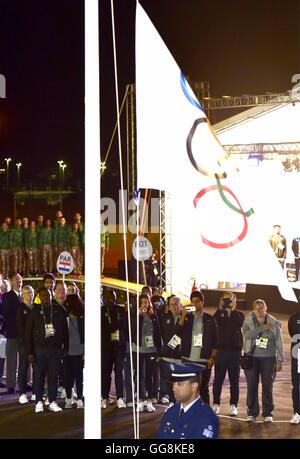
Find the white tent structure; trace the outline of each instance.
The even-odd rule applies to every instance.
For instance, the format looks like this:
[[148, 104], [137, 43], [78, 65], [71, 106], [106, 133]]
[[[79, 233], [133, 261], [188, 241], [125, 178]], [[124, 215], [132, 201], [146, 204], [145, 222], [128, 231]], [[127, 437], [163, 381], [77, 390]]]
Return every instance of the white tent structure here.
[[288, 250], [287, 261], [293, 262], [293, 254], [291, 250], [292, 239], [296, 236], [300, 236], [300, 219], [297, 211], [300, 192], [300, 102], [258, 106], [242, 112], [214, 125], [218, 138], [236, 167], [247, 169], [248, 185], [251, 189], [256, 214], [259, 214], [264, 224], [266, 237], [272, 232], [273, 224], [282, 224], [282, 233], [287, 239]]

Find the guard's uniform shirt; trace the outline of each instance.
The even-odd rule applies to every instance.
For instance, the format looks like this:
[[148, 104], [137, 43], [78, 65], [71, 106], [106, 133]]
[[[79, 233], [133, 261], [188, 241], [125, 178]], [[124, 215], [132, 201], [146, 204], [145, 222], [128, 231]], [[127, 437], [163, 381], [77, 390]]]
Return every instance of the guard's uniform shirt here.
[[218, 437], [219, 423], [218, 418], [210, 407], [210, 406], [206, 404], [199, 398], [191, 407], [188, 411], [180, 415], [181, 404], [177, 403], [167, 411], [161, 419], [160, 428], [157, 439], [214, 439]]

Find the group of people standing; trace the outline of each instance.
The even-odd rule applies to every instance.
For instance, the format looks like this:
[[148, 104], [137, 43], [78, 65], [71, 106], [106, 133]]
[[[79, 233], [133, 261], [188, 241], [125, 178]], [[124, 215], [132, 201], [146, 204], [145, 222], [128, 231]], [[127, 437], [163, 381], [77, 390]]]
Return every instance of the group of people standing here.
[[[36, 293], [31, 285], [23, 285], [22, 276], [18, 273], [13, 273], [10, 279], [11, 285], [11, 290], [1, 295], [0, 310], [1, 335], [6, 339], [6, 353], [5, 358], [0, 359], [0, 382], [3, 376], [4, 365], [6, 362], [6, 380], [7, 394], [12, 394], [19, 390], [19, 403], [24, 405], [29, 403], [27, 392], [32, 391], [31, 400], [36, 402], [35, 409], [36, 413], [44, 411], [44, 404], [49, 406], [49, 410], [55, 412], [62, 411], [56, 401], [59, 384], [65, 395], [65, 408], [83, 408], [84, 326], [84, 304], [74, 283], [68, 289], [64, 281], [57, 281], [52, 273], [46, 273], [43, 278], [43, 284]], [[32, 388], [28, 384], [28, 367], [32, 365]], [[73, 389], [75, 382], [77, 395]]]
[[10, 276], [12, 272], [17, 272], [26, 277], [51, 272], [56, 269], [56, 261], [59, 254], [64, 251], [70, 251], [74, 261], [74, 275], [80, 276], [83, 271], [84, 247], [84, 225], [78, 212], [74, 214], [73, 222], [69, 225], [63, 215], [62, 211], [58, 211], [52, 225], [51, 219], [45, 219], [43, 215], [39, 215], [36, 220], [29, 221], [27, 217], [22, 218], [17, 218], [13, 225], [10, 217], [6, 217], [0, 228], [0, 271], [6, 279]]
[[[281, 233], [281, 226], [277, 224], [273, 228], [273, 234], [269, 238], [269, 242], [282, 268], [284, 269], [287, 252], [287, 242], [285, 237]], [[292, 251], [294, 255], [295, 270], [295, 274], [294, 279], [296, 281], [300, 280], [299, 278], [300, 264], [300, 237], [298, 236], [293, 238], [291, 246]]]
[[[261, 298], [254, 301], [252, 311], [245, 317], [243, 312], [238, 310], [236, 295], [232, 292], [227, 292], [222, 295], [216, 312], [212, 315], [204, 311], [204, 294], [199, 291], [192, 292], [190, 298], [191, 305], [183, 305], [179, 297], [172, 295], [166, 305], [162, 296], [152, 295], [150, 287], [144, 287], [136, 305], [132, 294], [130, 304], [133, 374], [131, 374], [130, 355], [130, 344], [127, 305], [123, 308], [116, 304], [116, 294], [111, 290], [107, 291], [102, 306], [102, 347], [108, 352], [102, 353], [102, 408], [113, 402], [109, 395], [111, 384], [111, 375], [114, 368], [115, 376], [118, 408], [132, 406], [133, 400], [131, 385], [131, 378], [135, 383], [135, 394], [137, 390], [137, 379], [139, 382], [137, 406], [138, 411], [155, 411], [155, 404], [159, 400], [170, 408], [176, 403], [173, 386], [170, 382], [170, 366], [182, 364], [197, 364], [204, 367], [199, 388], [200, 397], [205, 404], [210, 404], [209, 386], [213, 367], [214, 379], [212, 386], [212, 405], [214, 413], [221, 414], [221, 393], [227, 371], [230, 383], [230, 394], [229, 415], [238, 416], [240, 369], [240, 360], [243, 353], [248, 356], [252, 363], [244, 370], [247, 383], [247, 422], [254, 422], [260, 413], [258, 396], [259, 378], [262, 385], [262, 414], [264, 422], [272, 422], [274, 409], [273, 388], [276, 372], [281, 371], [284, 359], [283, 342], [280, 322], [267, 312], [266, 302]], [[296, 424], [300, 423], [299, 376], [297, 369], [298, 355], [292, 354], [292, 373], [294, 412], [291, 423]], [[290, 317], [289, 328], [292, 339], [297, 341], [297, 329], [300, 323], [300, 314]], [[139, 352], [139, 379], [137, 375], [137, 348]], [[137, 338], [137, 317], [139, 321], [139, 335]]]

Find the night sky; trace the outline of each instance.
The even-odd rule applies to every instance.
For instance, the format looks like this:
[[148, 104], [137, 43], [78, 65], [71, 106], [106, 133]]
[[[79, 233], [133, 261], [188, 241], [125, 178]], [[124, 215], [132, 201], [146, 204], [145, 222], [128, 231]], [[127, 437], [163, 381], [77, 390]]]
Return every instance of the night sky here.
[[[209, 81], [211, 96], [254, 94], [264, 94], [268, 92], [285, 92], [293, 87], [292, 76], [300, 72], [300, 2], [296, 0], [227, 0], [216, 1], [208, 0], [140, 0], [142, 5], [184, 73], [192, 80], [201, 81]], [[116, 118], [113, 65], [110, 0], [100, 1], [100, 18], [101, 122], [101, 134], [102, 158], [105, 155]], [[118, 63], [120, 104], [124, 94], [126, 85], [135, 81], [134, 57], [135, 21], [135, 0], [115, 0], [115, 20]], [[109, 157], [107, 173], [104, 175], [102, 193], [110, 195], [113, 185], [118, 187], [119, 179], [115, 175], [113, 183], [112, 176], [117, 170], [117, 141]], [[217, 113], [213, 111], [213, 123], [219, 120]], [[227, 111], [227, 116], [231, 116], [233, 112]], [[125, 132], [125, 120], [122, 128]], [[124, 143], [123, 155], [126, 155]]]
[[5, 76], [7, 88], [6, 99], [0, 99], [0, 166], [4, 167], [4, 157], [12, 157], [11, 170], [11, 183], [16, 179], [16, 162], [22, 162], [21, 173], [21, 183], [31, 180], [42, 183], [47, 175], [58, 172], [57, 160], [64, 160], [67, 164], [66, 173], [72, 181], [84, 180], [84, 0], [0, 0], [0, 73]]

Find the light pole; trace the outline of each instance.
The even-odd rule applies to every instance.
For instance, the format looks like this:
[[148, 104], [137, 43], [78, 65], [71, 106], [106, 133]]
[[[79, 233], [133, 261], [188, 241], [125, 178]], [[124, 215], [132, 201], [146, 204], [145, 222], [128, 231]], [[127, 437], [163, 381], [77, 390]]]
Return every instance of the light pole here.
[[11, 158], [5, 158], [6, 164], [6, 171], [7, 175], [6, 179], [7, 185], [7, 189], [9, 186], [9, 164], [11, 160]]
[[20, 186], [20, 168], [22, 165], [22, 163], [16, 163], [17, 171], [17, 186], [18, 190]]
[[62, 166], [64, 162], [63, 160], [58, 160], [57, 162], [59, 165], [59, 187], [61, 187], [62, 175]]
[[66, 167], [68, 166], [64, 163], [64, 164], [61, 165], [62, 173], [62, 189], [64, 189], [64, 178], [65, 172], [64, 172]]

